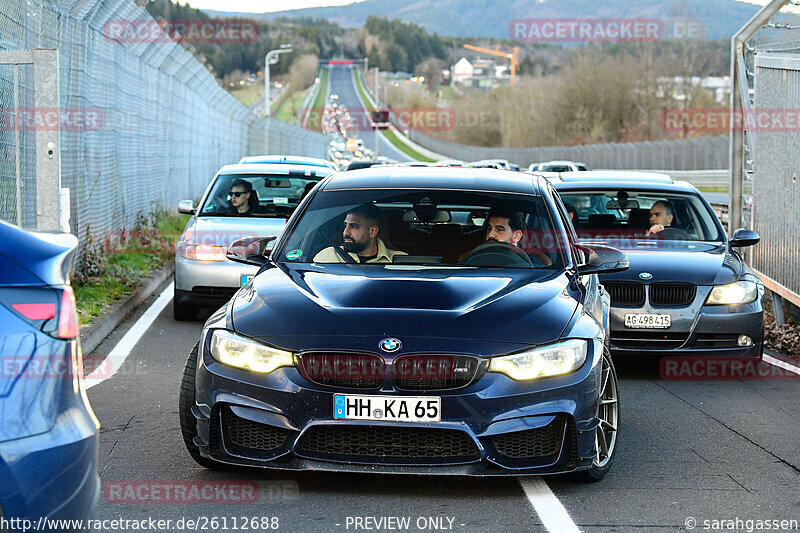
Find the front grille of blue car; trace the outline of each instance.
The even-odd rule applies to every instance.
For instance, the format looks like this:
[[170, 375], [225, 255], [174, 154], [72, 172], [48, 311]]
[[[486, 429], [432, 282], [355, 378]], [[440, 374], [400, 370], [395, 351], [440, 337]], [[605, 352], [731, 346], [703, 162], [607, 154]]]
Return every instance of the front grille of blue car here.
[[378, 354], [326, 352], [308, 352], [299, 355], [299, 369], [302, 376], [311, 382], [332, 388], [359, 390], [376, 390], [389, 384], [397, 390], [416, 391], [450, 390], [462, 388], [480, 378], [488, 363], [476, 356], [447, 354], [415, 354], [398, 356], [389, 364]]
[[399, 390], [417, 391], [446, 390], [462, 388], [470, 384], [476, 377], [483, 366], [482, 360], [476, 357], [463, 355], [425, 355], [407, 355], [396, 358], [393, 363], [393, 383], [395, 388]]
[[309, 428], [302, 436], [296, 452], [307, 457], [345, 460], [351, 458], [384, 462], [421, 462], [425, 461], [442, 462], [452, 461], [463, 462], [480, 459], [480, 455], [474, 441], [465, 432], [457, 430], [404, 426], [406, 427], [392, 427], [351, 425], [319, 425]]
[[385, 361], [379, 356], [374, 354], [354, 353], [320, 352], [311, 352], [299, 355], [299, 369], [304, 378], [314, 383], [330, 387], [351, 389], [368, 390], [379, 389], [383, 384], [386, 373]]

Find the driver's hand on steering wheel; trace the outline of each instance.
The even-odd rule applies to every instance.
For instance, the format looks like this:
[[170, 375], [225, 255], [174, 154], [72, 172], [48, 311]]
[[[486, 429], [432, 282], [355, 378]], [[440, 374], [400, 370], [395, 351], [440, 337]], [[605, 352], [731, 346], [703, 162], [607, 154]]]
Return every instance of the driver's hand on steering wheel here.
[[545, 266], [551, 266], [553, 262], [551, 258], [543, 252], [539, 250], [534, 250], [532, 253], [528, 254], [531, 259], [535, 259], [541, 263]]
[[656, 234], [664, 230], [666, 228], [664, 226], [660, 224], [655, 224], [657, 225], [654, 225], [649, 229], [645, 235], [645, 237], [651, 236]]

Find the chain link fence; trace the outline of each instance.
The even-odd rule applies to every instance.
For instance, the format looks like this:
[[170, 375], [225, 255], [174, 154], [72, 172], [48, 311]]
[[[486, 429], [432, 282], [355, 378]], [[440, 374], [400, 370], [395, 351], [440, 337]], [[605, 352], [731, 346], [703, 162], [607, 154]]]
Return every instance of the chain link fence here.
[[[85, 243], [90, 234], [95, 240], [107, 232], [134, 226], [139, 215], [173, 206], [180, 199], [199, 196], [217, 169], [223, 164], [238, 160], [246, 151], [253, 114], [217, 84], [213, 75], [190, 51], [175, 42], [124, 42], [108, 36], [107, 23], [115, 21], [154, 21], [147, 11], [132, 0], [0, 0], [0, 50], [58, 49], [60, 106], [61, 186], [71, 189], [71, 230]], [[32, 66], [0, 65], [0, 219], [33, 228], [35, 185], [34, 131], [42, 124], [42, 110], [33, 109]], [[22, 195], [21, 220], [17, 216], [16, 185], [18, 164]], [[18, 68], [17, 92], [14, 88], [14, 68]]]
[[590, 168], [625, 169], [715, 170], [728, 168], [728, 137], [701, 137], [668, 141], [641, 142], [635, 143], [612, 143], [557, 147], [513, 148], [485, 148], [458, 144], [435, 138], [420, 131], [411, 130], [408, 135], [411, 140], [427, 149], [454, 159], [469, 161], [485, 159], [504, 159], [527, 167], [529, 164], [553, 160], [569, 160], [585, 162]]
[[800, 210], [800, 157], [800, 128], [784, 120], [788, 117], [800, 117], [800, 6], [797, 2], [783, 6], [744, 46], [744, 71], [742, 94], [751, 96], [744, 109], [752, 109], [755, 116], [769, 115], [771, 121], [766, 127], [760, 122], [745, 128], [743, 157], [744, 173], [744, 188], [752, 187], [754, 201], [751, 226], [761, 237], [761, 241], [751, 252], [752, 266], [761, 273], [767, 287], [800, 307], [800, 244], [798, 244], [797, 215]]

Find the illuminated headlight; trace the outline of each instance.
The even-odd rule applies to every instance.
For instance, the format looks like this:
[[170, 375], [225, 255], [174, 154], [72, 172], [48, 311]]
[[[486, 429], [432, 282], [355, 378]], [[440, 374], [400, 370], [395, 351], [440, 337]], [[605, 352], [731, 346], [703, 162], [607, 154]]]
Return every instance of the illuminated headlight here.
[[506, 356], [496, 357], [491, 360], [490, 371], [502, 373], [515, 380], [524, 381], [567, 374], [581, 367], [586, 358], [588, 346], [587, 340], [573, 339], [549, 345]]
[[756, 300], [758, 293], [758, 287], [756, 283], [751, 281], [738, 281], [730, 284], [714, 286], [706, 301], [706, 305], [723, 305], [744, 304], [752, 302]]
[[293, 366], [293, 354], [238, 335], [227, 330], [215, 330], [212, 335], [210, 349], [212, 357], [223, 364], [264, 374], [272, 372], [278, 368], [288, 366]]

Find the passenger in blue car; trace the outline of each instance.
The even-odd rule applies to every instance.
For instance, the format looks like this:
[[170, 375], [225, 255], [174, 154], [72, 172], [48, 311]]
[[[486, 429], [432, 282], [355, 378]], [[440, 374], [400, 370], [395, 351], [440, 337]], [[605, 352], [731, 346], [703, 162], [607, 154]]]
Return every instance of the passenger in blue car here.
[[463, 255], [460, 259], [463, 260], [480, 248], [490, 242], [506, 243], [515, 250], [537, 260], [545, 266], [552, 266], [552, 259], [546, 254], [535, 247], [527, 246], [523, 253], [521, 244], [526, 226], [524, 213], [519, 212], [493, 208], [489, 211], [485, 224], [486, 235], [484, 244]]
[[[365, 204], [354, 208], [347, 212], [344, 223], [344, 228], [342, 233], [344, 250], [358, 263], [391, 263], [394, 255], [408, 255], [404, 252], [393, 250], [386, 247], [384, 243], [378, 236], [380, 229], [381, 213], [379, 208], [371, 204]], [[314, 262], [327, 263], [344, 262], [344, 258], [331, 246], [319, 252], [314, 258]]]

